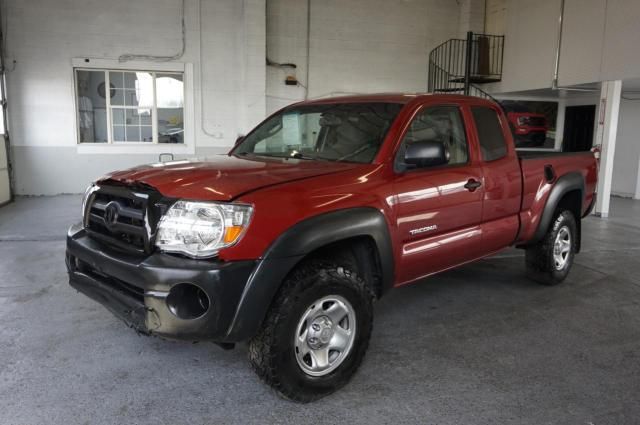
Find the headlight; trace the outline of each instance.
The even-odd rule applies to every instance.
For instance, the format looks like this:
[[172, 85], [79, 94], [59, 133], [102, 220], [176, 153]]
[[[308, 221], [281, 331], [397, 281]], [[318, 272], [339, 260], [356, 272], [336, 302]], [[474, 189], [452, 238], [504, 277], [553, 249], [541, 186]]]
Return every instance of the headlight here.
[[211, 257], [217, 254], [220, 249], [233, 245], [241, 238], [249, 223], [252, 213], [252, 206], [239, 204], [204, 202], [176, 201], [161, 218], [156, 238], [156, 247], [165, 252], [182, 253], [190, 257], [199, 258]]

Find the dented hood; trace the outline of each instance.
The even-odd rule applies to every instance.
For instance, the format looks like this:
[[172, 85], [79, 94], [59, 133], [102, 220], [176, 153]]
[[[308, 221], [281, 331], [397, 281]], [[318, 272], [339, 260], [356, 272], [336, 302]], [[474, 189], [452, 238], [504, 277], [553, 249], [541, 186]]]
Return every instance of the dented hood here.
[[229, 201], [241, 195], [264, 187], [357, 168], [360, 164], [277, 158], [268, 158], [255, 156], [245, 157], [218, 155], [210, 158], [183, 160], [140, 166], [124, 171], [113, 172], [99, 181], [104, 182], [111, 180], [126, 184], [142, 183], [154, 187], [165, 196], [175, 198]]

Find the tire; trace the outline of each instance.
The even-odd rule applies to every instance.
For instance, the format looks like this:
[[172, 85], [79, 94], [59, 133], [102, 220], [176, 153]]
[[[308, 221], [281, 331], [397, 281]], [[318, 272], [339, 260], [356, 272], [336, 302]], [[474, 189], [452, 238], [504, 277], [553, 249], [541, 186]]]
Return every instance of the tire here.
[[[575, 216], [568, 210], [558, 210], [551, 225], [542, 240], [536, 244], [526, 249], [525, 259], [528, 277], [544, 285], [556, 285], [562, 282], [569, 273], [575, 257], [577, 237], [577, 228]], [[560, 240], [564, 241], [564, 243], [557, 242]]]
[[[345, 385], [355, 373], [363, 360], [371, 336], [373, 314], [372, 305], [374, 295], [368, 285], [354, 273], [338, 265], [314, 260], [300, 265], [288, 276], [274, 300], [260, 331], [249, 343], [249, 361], [258, 376], [284, 398], [304, 403], [313, 401], [332, 393]], [[321, 353], [326, 348], [327, 355], [323, 359], [334, 359], [324, 370], [320, 370], [320, 354], [317, 362], [311, 359], [312, 350], [303, 356], [310, 346], [308, 341], [315, 341]], [[345, 341], [337, 336], [340, 331], [342, 335], [352, 331], [349, 344], [345, 344], [341, 351], [330, 349], [335, 341]], [[354, 315], [341, 316], [343, 308]], [[326, 319], [337, 316], [336, 324]], [[320, 336], [314, 340], [310, 339], [313, 335]], [[316, 371], [312, 370], [315, 363]]]

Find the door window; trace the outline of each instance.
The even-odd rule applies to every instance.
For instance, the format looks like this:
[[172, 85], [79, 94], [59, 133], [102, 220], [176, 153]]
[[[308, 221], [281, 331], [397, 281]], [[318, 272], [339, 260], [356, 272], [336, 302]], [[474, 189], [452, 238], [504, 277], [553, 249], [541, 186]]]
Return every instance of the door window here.
[[419, 141], [436, 141], [442, 143], [449, 153], [449, 165], [463, 164], [468, 162], [468, 147], [462, 117], [459, 108], [454, 106], [438, 106], [428, 108], [420, 112], [413, 120], [403, 140], [403, 148], [401, 149], [400, 160], [404, 157], [404, 149], [409, 144]]

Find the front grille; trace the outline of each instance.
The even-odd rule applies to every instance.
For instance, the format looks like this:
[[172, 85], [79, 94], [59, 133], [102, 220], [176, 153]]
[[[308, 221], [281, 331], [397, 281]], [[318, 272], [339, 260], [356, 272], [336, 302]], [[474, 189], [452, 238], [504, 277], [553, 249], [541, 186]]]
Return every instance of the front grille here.
[[110, 245], [130, 252], [145, 253], [150, 253], [152, 249], [152, 241], [157, 223], [157, 219], [162, 213], [159, 209], [160, 205], [155, 205], [158, 197], [157, 192], [136, 190], [122, 186], [101, 186], [90, 196], [84, 213], [85, 227], [91, 236]]
[[528, 118], [530, 119], [529, 120], [528, 125], [532, 127], [544, 127], [545, 125], [545, 121], [546, 121], [544, 117], [539, 117], [533, 116]]

